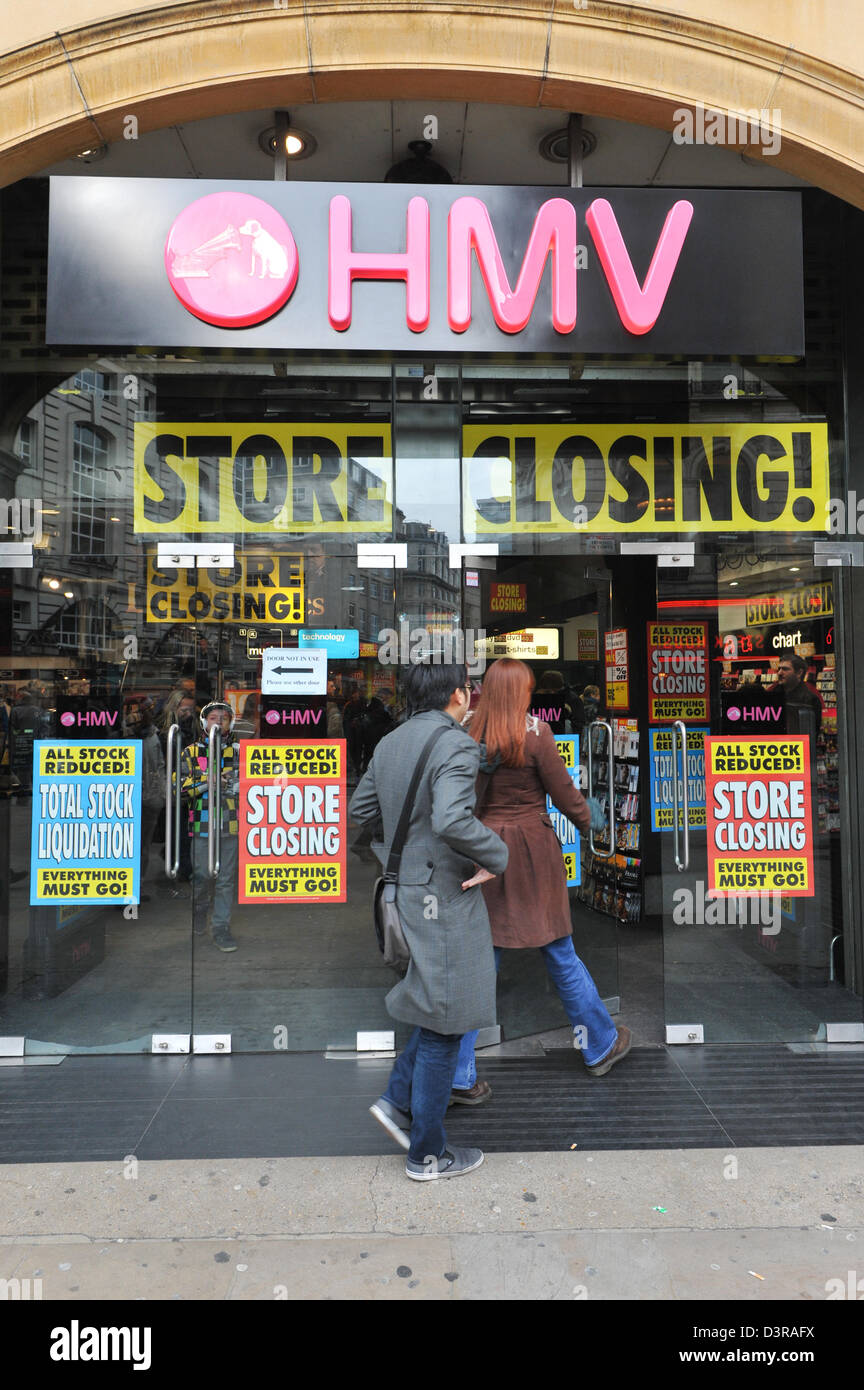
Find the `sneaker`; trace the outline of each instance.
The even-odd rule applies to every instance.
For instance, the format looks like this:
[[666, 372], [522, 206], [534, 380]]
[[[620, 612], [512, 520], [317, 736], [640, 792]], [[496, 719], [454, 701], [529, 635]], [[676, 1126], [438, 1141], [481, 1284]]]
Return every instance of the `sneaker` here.
[[629, 1053], [632, 1041], [630, 1030], [623, 1025], [617, 1030], [617, 1039], [609, 1053], [599, 1062], [590, 1066], [586, 1064], [586, 1070], [591, 1076], [598, 1077], [605, 1075], [612, 1067]]
[[481, 1150], [473, 1148], [452, 1148], [435, 1161], [431, 1160], [426, 1163], [420, 1163], [410, 1160], [406, 1160], [406, 1176], [416, 1181], [425, 1181], [460, 1176], [468, 1173], [481, 1166], [484, 1161], [484, 1154]]
[[238, 949], [237, 944], [228, 928], [221, 931], [213, 933], [213, 941], [220, 951], [227, 952], [232, 952]]
[[370, 1112], [376, 1120], [404, 1151], [410, 1148], [410, 1116], [382, 1097], [370, 1107]]
[[193, 934], [197, 937], [202, 937], [208, 933], [208, 925], [206, 919], [202, 921], [193, 921]]
[[479, 1079], [471, 1089], [452, 1089], [450, 1098], [449, 1105], [457, 1104], [471, 1106], [476, 1106], [482, 1104], [491, 1099], [492, 1093], [491, 1087], [488, 1082]]

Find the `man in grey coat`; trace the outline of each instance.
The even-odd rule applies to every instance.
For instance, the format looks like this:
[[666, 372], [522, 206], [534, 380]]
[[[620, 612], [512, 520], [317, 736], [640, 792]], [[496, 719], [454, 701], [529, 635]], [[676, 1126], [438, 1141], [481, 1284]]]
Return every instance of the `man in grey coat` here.
[[468, 1030], [494, 1024], [496, 975], [488, 918], [478, 880], [504, 871], [509, 853], [500, 837], [482, 825], [474, 814], [480, 748], [459, 725], [469, 707], [470, 693], [465, 665], [426, 665], [410, 667], [403, 682], [413, 717], [382, 739], [350, 803], [350, 814], [359, 822], [383, 819], [385, 848], [389, 851], [416, 763], [431, 734], [443, 726], [445, 730], [433, 747], [417, 791], [400, 863], [397, 900], [411, 954], [407, 975], [387, 994], [386, 1005], [392, 1017], [415, 1025], [415, 1030], [394, 1066], [387, 1089], [370, 1111], [407, 1153], [406, 1176], [418, 1181], [462, 1175], [484, 1162], [480, 1149], [448, 1147], [443, 1124], [461, 1039]]

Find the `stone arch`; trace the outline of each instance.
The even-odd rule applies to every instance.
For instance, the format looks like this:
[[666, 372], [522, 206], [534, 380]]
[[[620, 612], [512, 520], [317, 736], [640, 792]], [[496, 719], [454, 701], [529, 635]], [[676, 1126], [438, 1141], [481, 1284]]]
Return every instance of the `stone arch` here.
[[[864, 51], [864, 17], [855, 0], [836, 0], [827, 22], [824, 6], [801, 6], [796, 16], [795, 49], [789, 43], [787, 4], [766, 0], [760, 35], [751, 31], [753, 4], [731, 0], [724, 6], [725, 24], [710, 16], [717, 6], [698, 0], [683, 14], [663, 5], [612, 0], [373, 0], [259, 0], [193, 0], [134, 9], [134, 0], [105, 0], [106, 17], [99, 19], [100, 0], [69, 0], [64, 33], [35, 38], [0, 56], [0, 183], [8, 184], [78, 152], [96, 139], [109, 143], [123, 138], [123, 118], [135, 114], [142, 134], [182, 121], [270, 106], [387, 98], [486, 101], [613, 117], [672, 130], [674, 110], [697, 103], [735, 112], [778, 107], [782, 113], [783, 147], [771, 163], [864, 208], [864, 77], [841, 64], [847, 53]], [[28, 23], [18, 17], [15, 35]]]

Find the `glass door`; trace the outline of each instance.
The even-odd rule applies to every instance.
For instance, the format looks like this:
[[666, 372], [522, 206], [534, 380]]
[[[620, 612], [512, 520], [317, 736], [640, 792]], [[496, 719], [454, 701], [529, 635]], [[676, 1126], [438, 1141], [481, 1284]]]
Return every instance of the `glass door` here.
[[[379, 662], [378, 632], [394, 627], [394, 570], [358, 568], [356, 548], [323, 548], [320, 542], [271, 538], [264, 549], [236, 537], [235, 572], [248, 571], [253, 553], [290, 579], [282, 624], [255, 617], [229, 625], [201, 624], [197, 630], [199, 706], [211, 728], [199, 728], [197, 745], [186, 757], [185, 809], [193, 869], [190, 904], [194, 957], [194, 1025], [196, 1035], [230, 1035], [233, 1051], [304, 1050], [354, 1051], [359, 1034], [395, 1031], [383, 1001], [392, 979], [375, 948], [368, 908], [378, 870], [371, 828], [348, 827], [347, 802], [381, 738], [395, 725], [401, 696], [395, 666]], [[276, 693], [264, 672], [294, 665], [302, 651], [301, 668], [320, 655], [322, 675], [319, 689]], [[300, 647], [302, 631], [311, 645]], [[341, 643], [353, 654], [339, 655]]]
[[[605, 703], [604, 635], [611, 629], [611, 572], [590, 555], [549, 553], [545, 548], [535, 555], [498, 557], [493, 568], [473, 569], [469, 555], [464, 573], [466, 629], [483, 632], [478, 649], [486, 663], [509, 654], [527, 662], [536, 676], [531, 712], [550, 725], [572, 777], [585, 793], [592, 789], [604, 806], [608, 826], [587, 840], [549, 803], [549, 814], [559, 838], [567, 874], [574, 945], [612, 1013], [619, 1012], [617, 925], [634, 909], [628, 898], [627, 855], [621, 851], [626, 833], [616, 818], [616, 768], [625, 762], [629, 749], [623, 721]], [[505, 1039], [557, 1029], [566, 1022], [538, 951], [505, 951], [502, 955], [498, 989], [498, 1015]]]
[[656, 616], [648, 623], [646, 655], [650, 823], [647, 840], [646, 872], [659, 877], [664, 953], [665, 1024], [670, 1042], [811, 1042], [836, 1038], [836, 1024], [861, 1023], [862, 1007], [844, 963], [845, 910], [841, 868], [846, 837], [841, 771], [847, 706], [841, 667], [843, 619], [839, 570], [816, 569], [807, 557], [793, 552], [757, 554], [731, 548], [721, 556], [697, 557], [695, 567], [679, 573], [658, 566]]

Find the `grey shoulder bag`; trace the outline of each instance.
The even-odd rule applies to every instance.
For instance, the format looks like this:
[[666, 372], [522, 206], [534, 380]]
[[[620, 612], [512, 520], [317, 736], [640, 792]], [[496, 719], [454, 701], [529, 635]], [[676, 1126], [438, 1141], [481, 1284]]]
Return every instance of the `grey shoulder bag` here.
[[410, 960], [410, 953], [396, 901], [396, 889], [402, 852], [419, 783], [434, 745], [442, 734], [447, 731], [447, 726], [441, 726], [433, 732], [421, 751], [407, 792], [405, 801], [391, 846], [384, 874], [376, 880], [373, 890], [373, 918], [378, 945], [386, 964], [402, 975], [406, 973]]

